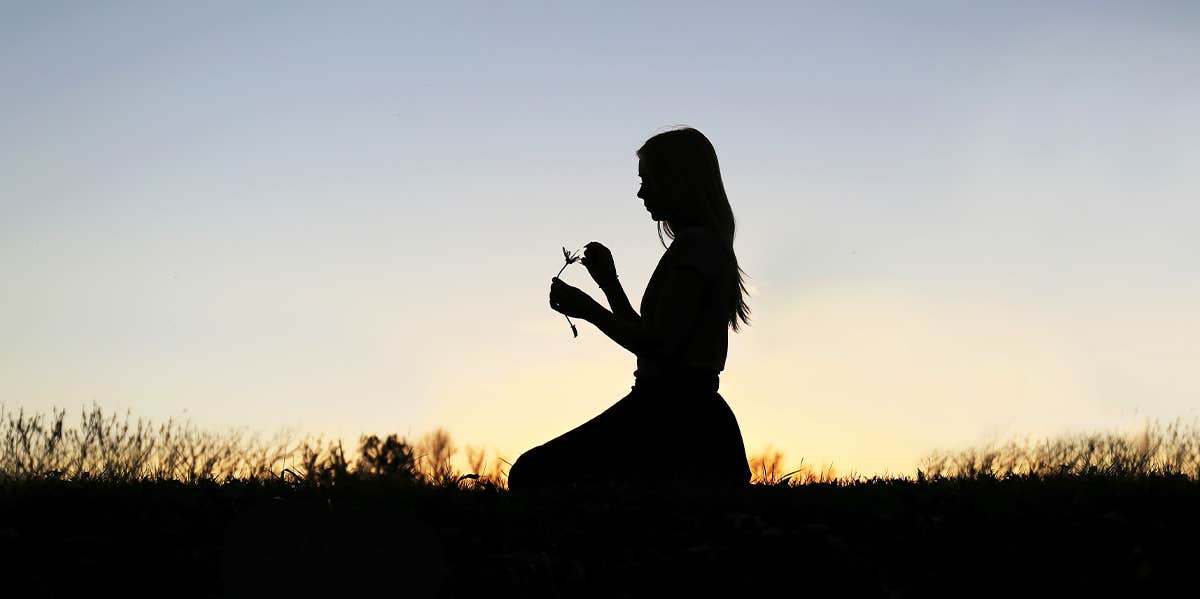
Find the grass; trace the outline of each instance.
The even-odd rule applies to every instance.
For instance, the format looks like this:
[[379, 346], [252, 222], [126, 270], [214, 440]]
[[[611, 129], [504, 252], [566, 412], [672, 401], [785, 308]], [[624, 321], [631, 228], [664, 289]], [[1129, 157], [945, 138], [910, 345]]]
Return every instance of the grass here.
[[14, 596], [71, 596], [114, 593], [124, 596], [344, 596], [382, 591], [418, 596], [632, 597], [704, 593], [733, 584], [739, 595], [792, 594], [885, 597], [1040, 594], [1163, 594], [1189, 580], [1200, 530], [1197, 428], [1179, 422], [1134, 433], [1081, 435], [930, 454], [914, 476], [875, 478], [836, 474], [831, 467], [784, 468], [782, 453], [769, 450], [751, 460], [756, 483], [744, 491], [716, 493], [686, 486], [663, 489], [582, 487], [516, 494], [505, 489], [503, 471], [482, 474], [483, 452], [468, 450], [472, 471], [464, 475], [450, 466], [456, 447], [443, 429], [410, 442], [395, 435], [362, 437], [355, 452], [318, 439], [258, 438], [240, 433], [210, 434], [181, 423], [158, 424], [104, 414], [95, 406], [70, 427], [60, 410], [46, 416], [7, 411], [0, 420], [0, 562], [8, 567]]
[[174, 481], [186, 483], [248, 481], [287, 479], [325, 485], [351, 480], [403, 480], [418, 484], [445, 486], [469, 480], [478, 485], [506, 487], [500, 459], [484, 472], [482, 450], [468, 447], [469, 459], [476, 470], [466, 479], [450, 464], [456, 449], [447, 431], [438, 428], [412, 443], [397, 436], [362, 435], [356, 452], [348, 455], [341, 443], [310, 437], [294, 439], [284, 432], [267, 439], [236, 430], [224, 434], [201, 430], [191, 424], [172, 420], [159, 424], [126, 415], [105, 414], [99, 406], [82, 411], [77, 425], [68, 425], [65, 410], [54, 410], [48, 415], [0, 410], [0, 480], [19, 481], [35, 479], [98, 480], [113, 482]]
[[1013, 440], [1003, 443], [955, 451], [930, 453], [923, 461], [918, 477], [984, 477], [1003, 478], [1015, 476], [1104, 476], [1127, 477], [1156, 476], [1182, 476], [1195, 480], [1200, 479], [1200, 426], [1177, 420], [1166, 425], [1151, 422], [1136, 434], [1104, 433], [1081, 433], [1040, 440]]
[[[485, 450], [470, 446], [465, 449], [469, 471], [462, 473], [452, 465], [458, 449], [446, 430], [439, 428], [412, 442], [398, 436], [362, 435], [355, 451], [348, 453], [340, 443], [312, 437], [295, 439], [282, 432], [266, 440], [235, 429], [223, 434], [200, 430], [189, 423], [172, 420], [159, 424], [126, 415], [106, 414], [98, 405], [81, 411], [77, 425], [68, 425], [65, 410], [53, 410], [47, 415], [0, 409], [0, 479], [15, 481], [38, 478], [93, 479], [112, 481], [170, 480], [182, 482], [287, 479], [327, 485], [347, 480], [393, 479], [434, 486], [457, 486], [461, 483], [506, 490], [506, 461], [500, 457], [487, 466]], [[1019, 440], [957, 450], [931, 452], [922, 461], [913, 479], [1080, 475], [1137, 476], [1181, 476], [1200, 481], [1200, 426], [1178, 420], [1165, 425], [1151, 423], [1135, 434], [1108, 432], [1065, 435], [1049, 439]], [[769, 447], [749, 460], [753, 485], [845, 484], [865, 479], [854, 473], [841, 475], [830, 465], [814, 466], [802, 463], [790, 470], [784, 467], [784, 454]]]

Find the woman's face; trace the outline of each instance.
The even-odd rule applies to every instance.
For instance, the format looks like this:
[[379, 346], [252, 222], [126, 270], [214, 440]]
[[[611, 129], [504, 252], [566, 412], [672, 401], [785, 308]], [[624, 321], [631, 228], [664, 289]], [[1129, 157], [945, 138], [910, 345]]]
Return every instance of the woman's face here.
[[638, 175], [641, 180], [641, 184], [637, 193], [637, 197], [642, 199], [645, 207], [654, 221], [661, 221], [667, 218], [668, 198], [655, 187], [652, 176], [644, 160], [639, 160], [638, 169]]

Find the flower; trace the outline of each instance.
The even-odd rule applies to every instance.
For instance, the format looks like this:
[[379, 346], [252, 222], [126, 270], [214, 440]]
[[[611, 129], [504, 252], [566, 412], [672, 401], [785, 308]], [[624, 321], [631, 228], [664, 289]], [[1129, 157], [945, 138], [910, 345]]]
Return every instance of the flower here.
[[[564, 264], [555, 276], [557, 279], [562, 273], [566, 267], [580, 260], [583, 249], [582, 247], [574, 252], [569, 252], [563, 245], [562, 250], [564, 260]], [[564, 315], [569, 323], [574, 338], [578, 338], [578, 332], [576, 327], [571, 320], [569, 316]]]
[[554, 276], [558, 278], [566, 267], [580, 260], [581, 256], [582, 248], [573, 252], [569, 252], [563, 245], [562, 250], [565, 263], [558, 273]]

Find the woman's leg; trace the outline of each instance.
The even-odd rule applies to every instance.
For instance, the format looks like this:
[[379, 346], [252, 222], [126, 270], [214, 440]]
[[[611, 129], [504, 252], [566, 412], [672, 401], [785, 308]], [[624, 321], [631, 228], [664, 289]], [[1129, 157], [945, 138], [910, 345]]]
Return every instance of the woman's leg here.
[[745, 450], [744, 440], [734, 413], [724, 398], [718, 393], [714, 393], [710, 434], [712, 439], [711, 471], [718, 482], [735, 486], [744, 486], [748, 485], [752, 475]]
[[635, 388], [621, 400], [587, 422], [548, 442], [523, 453], [511, 467], [508, 479], [509, 488], [513, 490], [540, 487], [550, 484], [568, 484], [575, 481], [616, 480], [623, 479], [628, 466], [643, 448], [651, 422], [647, 422], [646, 397]]
[[673, 478], [726, 486], [746, 486], [751, 477], [740, 429], [731, 408], [716, 391], [691, 385], [669, 386], [656, 385], [638, 387], [604, 412], [578, 427], [521, 455], [509, 471], [508, 485], [513, 490], [556, 484], [602, 480], [632, 483], [661, 481]]

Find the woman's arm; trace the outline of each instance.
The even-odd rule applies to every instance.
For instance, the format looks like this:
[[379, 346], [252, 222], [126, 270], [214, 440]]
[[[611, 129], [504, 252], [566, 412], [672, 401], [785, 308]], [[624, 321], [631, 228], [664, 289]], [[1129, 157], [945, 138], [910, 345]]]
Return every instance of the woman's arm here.
[[585, 245], [584, 253], [581, 260], [589, 273], [605, 295], [613, 314], [619, 318], [635, 322], [640, 321], [640, 317], [632, 307], [622, 287], [619, 282], [614, 263], [610, 250], [601, 243], [593, 241]]
[[641, 319], [634, 321], [619, 317], [598, 305], [584, 317], [615, 342], [636, 355], [666, 365], [677, 362], [696, 325], [703, 301], [711, 290], [703, 276], [695, 269], [688, 267], [676, 267], [663, 287], [661, 299], [665, 308], [656, 313], [653, 325], [647, 328]]
[[602, 332], [616, 343], [636, 355], [641, 355], [651, 344], [650, 339], [640, 321], [634, 321], [619, 317], [597, 304], [594, 311], [584, 316], [584, 319], [593, 324]]
[[636, 322], [640, 322], [641, 318], [631, 305], [625, 292], [618, 279], [614, 278], [612, 281], [600, 286], [601, 291], [605, 294], [613, 315], [628, 321]]

